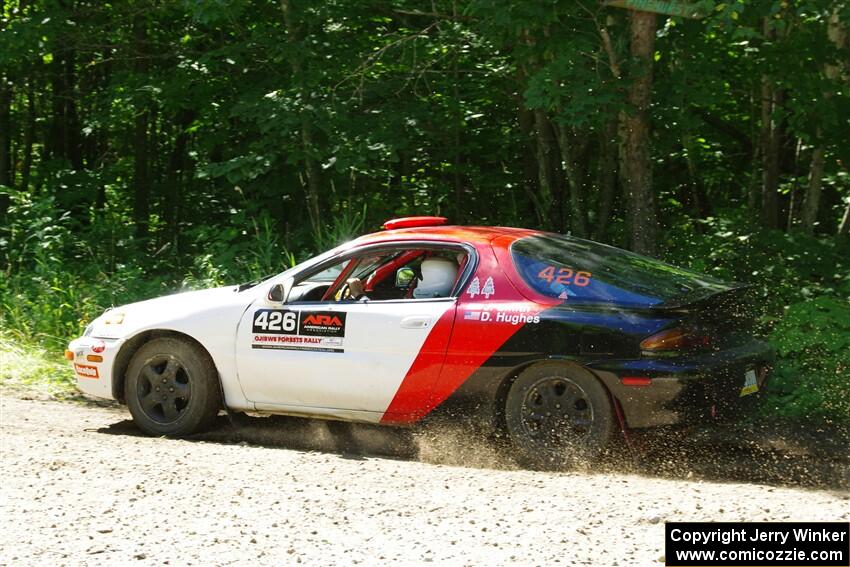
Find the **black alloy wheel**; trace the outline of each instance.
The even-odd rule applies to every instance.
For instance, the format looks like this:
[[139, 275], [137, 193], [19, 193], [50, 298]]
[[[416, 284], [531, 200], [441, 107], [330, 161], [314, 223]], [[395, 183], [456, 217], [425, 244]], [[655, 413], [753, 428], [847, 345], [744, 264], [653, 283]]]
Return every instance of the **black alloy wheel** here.
[[548, 470], [559, 470], [593, 462], [599, 459], [609, 447], [616, 430], [611, 400], [607, 391], [593, 374], [579, 366], [552, 362], [533, 365], [519, 375], [508, 392], [505, 408], [505, 423], [519, 463], [530, 468]]
[[142, 379], [137, 381], [137, 393], [142, 409], [149, 418], [158, 423], [166, 425], [176, 422], [188, 407], [191, 396], [191, 388], [189, 374], [183, 365], [171, 355], [162, 354], [154, 357], [146, 362], [142, 369]]
[[208, 354], [195, 343], [178, 338], [165, 337], [154, 339], [143, 345], [134, 355], [128, 367], [124, 387], [126, 402], [135, 423], [146, 433], [159, 436], [181, 437], [205, 430], [210, 426], [222, 405], [221, 389], [216, 369]]
[[585, 391], [577, 384], [569, 378], [557, 375], [540, 378], [527, 391], [522, 404], [522, 426], [527, 436], [543, 447], [566, 450], [582, 442], [589, 436], [594, 417], [593, 407]]

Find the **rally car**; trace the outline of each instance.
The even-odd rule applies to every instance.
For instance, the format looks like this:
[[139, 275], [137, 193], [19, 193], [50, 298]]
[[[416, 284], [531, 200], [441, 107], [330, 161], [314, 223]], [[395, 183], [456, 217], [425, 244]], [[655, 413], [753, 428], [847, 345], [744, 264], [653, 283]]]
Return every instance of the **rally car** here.
[[152, 435], [185, 436], [207, 428], [220, 410], [302, 416], [406, 426], [439, 415], [480, 418], [507, 433], [519, 459], [527, 463], [557, 463], [599, 456], [622, 431], [718, 419], [761, 391], [773, 357], [769, 346], [754, 338], [746, 308], [746, 288], [684, 270], [650, 258], [591, 241], [529, 229], [449, 226], [443, 217], [409, 217], [385, 222], [384, 230], [358, 238], [263, 281], [167, 296], [106, 310], [66, 350], [82, 392], [126, 403], [138, 427]]

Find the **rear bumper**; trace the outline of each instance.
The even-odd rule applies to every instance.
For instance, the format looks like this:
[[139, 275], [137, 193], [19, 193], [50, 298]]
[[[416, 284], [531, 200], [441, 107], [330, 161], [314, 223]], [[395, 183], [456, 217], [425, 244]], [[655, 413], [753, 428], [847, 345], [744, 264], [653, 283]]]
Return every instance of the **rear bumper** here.
[[[753, 408], [768, 379], [775, 357], [769, 345], [760, 341], [752, 341], [747, 344], [717, 352], [666, 359], [643, 359], [607, 361], [589, 365], [605, 384], [622, 409], [626, 424], [629, 428], [641, 428], [668, 425], [692, 424], [721, 419], [729, 419], [740, 415]], [[748, 371], [755, 371], [758, 392], [742, 395]], [[645, 377], [650, 379], [648, 385], [642, 386], [623, 385], [622, 377]]]

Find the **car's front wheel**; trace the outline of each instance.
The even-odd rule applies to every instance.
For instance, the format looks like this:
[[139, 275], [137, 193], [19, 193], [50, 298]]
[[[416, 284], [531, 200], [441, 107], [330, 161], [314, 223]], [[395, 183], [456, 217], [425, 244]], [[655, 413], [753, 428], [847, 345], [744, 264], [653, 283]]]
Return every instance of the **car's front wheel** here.
[[175, 338], [157, 338], [145, 344], [135, 353], [128, 367], [125, 383], [125, 400], [135, 423], [146, 433], [159, 436], [181, 437], [204, 430], [209, 427], [222, 405], [220, 390], [215, 367], [204, 351], [189, 342]]
[[518, 376], [508, 392], [505, 409], [506, 424], [518, 461], [524, 466], [537, 469], [558, 470], [597, 460], [609, 446], [615, 431], [615, 421], [608, 393], [595, 377], [585, 370], [556, 363], [543, 363], [528, 368]]

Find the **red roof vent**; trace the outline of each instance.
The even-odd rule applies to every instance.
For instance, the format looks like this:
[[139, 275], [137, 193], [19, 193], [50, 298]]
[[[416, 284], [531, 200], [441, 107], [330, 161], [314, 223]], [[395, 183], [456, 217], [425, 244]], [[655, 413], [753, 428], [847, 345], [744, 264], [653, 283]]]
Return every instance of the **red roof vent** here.
[[383, 225], [383, 228], [388, 230], [404, 228], [418, 227], [437, 226], [446, 224], [448, 219], [446, 217], [428, 216], [414, 216], [394, 219], [386, 221]]

